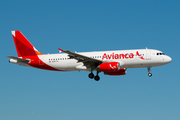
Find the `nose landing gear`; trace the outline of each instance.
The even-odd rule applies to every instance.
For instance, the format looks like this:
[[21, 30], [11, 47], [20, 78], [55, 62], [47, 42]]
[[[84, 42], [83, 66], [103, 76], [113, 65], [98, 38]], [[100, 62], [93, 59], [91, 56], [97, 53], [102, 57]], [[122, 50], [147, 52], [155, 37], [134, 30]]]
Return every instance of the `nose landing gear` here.
[[148, 76], [151, 77], [152, 75], [152, 73], [148, 73]]
[[151, 77], [152, 75], [152, 73], [150, 73], [151, 69], [150, 71], [150, 67], [148, 67], [148, 76]]

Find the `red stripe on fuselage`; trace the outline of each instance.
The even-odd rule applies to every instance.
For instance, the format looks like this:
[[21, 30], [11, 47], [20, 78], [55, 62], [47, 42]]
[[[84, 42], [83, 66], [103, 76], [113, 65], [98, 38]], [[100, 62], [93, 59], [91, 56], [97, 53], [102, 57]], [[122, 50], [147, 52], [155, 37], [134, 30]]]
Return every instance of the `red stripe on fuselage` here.
[[36, 68], [48, 70], [57, 71], [62, 71], [64, 70], [59, 70], [48, 65], [41, 60], [40, 60], [38, 56], [34, 55], [36, 56], [26, 56], [22, 58], [25, 59], [30, 59], [31, 61], [27, 64], [29, 65]]

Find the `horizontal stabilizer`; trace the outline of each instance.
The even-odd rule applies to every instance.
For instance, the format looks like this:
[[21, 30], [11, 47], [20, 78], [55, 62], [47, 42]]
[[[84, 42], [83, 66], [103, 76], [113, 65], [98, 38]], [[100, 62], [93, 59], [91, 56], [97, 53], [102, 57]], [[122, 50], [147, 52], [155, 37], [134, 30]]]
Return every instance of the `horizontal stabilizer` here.
[[27, 64], [31, 61], [29, 60], [20, 58], [12, 56], [6, 56], [12, 59], [9, 60], [9, 62], [21, 65], [23, 65], [27, 66]]

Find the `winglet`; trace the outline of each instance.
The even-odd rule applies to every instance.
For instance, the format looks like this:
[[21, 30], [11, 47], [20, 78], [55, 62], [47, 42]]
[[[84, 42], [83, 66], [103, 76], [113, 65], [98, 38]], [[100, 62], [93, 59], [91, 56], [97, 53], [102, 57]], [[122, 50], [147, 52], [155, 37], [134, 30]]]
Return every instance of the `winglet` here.
[[61, 52], [65, 51], [63, 50], [59, 48], [58, 48]]

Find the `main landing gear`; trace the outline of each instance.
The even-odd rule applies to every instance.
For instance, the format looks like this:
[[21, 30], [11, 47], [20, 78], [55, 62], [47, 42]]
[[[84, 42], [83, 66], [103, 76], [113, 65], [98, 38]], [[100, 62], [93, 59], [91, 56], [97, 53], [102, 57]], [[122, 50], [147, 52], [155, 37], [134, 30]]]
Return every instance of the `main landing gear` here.
[[90, 79], [94, 79], [93, 78], [97, 81], [101, 80], [100, 79], [100, 77], [98, 75], [99, 72], [97, 70], [97, 75], [95, 77], [94, 75], [91, 70], [91, 73], [88, 75]]
[[151, 69], [150, 71], [150, 67], [146, 68], [148, 69], [148, 76], [151, 77], [152, 75], [152, 73], [150, 73]]

